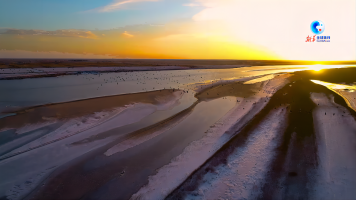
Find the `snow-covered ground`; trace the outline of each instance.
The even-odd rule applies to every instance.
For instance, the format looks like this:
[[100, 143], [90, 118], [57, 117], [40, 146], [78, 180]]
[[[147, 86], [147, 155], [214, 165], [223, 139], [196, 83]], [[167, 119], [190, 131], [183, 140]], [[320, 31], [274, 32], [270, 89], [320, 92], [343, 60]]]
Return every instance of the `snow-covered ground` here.
[[[160, 103], [156, 105], [137, 103], [120, 107], [105, 111], [97, 112], [91, 115], [83, 116], [66, 120], [62, 120], [63, 125], [51, 132], [43, 136], [42, 137], [15, 149], [0, 157], [0, 160], [8, 157], [44, 146], [72, 136], [80, 133], [88, 137], [94, 134], [107, 131], [111, 129], [140, 121], [143, 118], [158, 110], [167, 110], [179, 104], [179, 99], [181, 99], [184, 93], [177, 91], [168, 97], [158, 99], [156, 100]], [[50, 125], [58, 121], [59, 120], [53, 119], [48, 122], [33, 124], [28, 124], [15, 130], [17, 134], [25, 133], [31, 131]], [[7, 147], [12, 147], [20, 141], [14, 140], [4, 145], [0, 146], [0, 151], [4, 152]], [[18, 140], [23, 140], [23, 138], [19, 138]]]
[[356, 161], [355, 157], [356, 149], [356, 122], [354, 118], [347, 109], [333, 102], [333, 96], [327, 96], [324, 94], [316, 93], [312, 93], [311, 98], [315, 103], [319, 105], [313, 112], [314, 125], [316, 133], [318, 144], [319, 165], [315, 187], [311, 189], [311, 199], [318, 199], [322, 200], [327, 199], [343, 199], [347, 200], [356, 199]]
[[[98, 112], [91, 115], [74, 118], [63, 122], [61, 126], [55, 130], [37, 139], [1, 156], [0, 165], [1, 176], [0, 189], [0, 196], [7, 196], [8, 199], [20, 199], [34, 188], [54, 170], [65, 163], [82, 155], [105, 145], [124, 135], [120, 135], [90, 142], [83, 145], [70, 145], [76, 142], [109, 130], [138, 122], [155, 112], [165, 110], [171, 111], [179, 105], [179, 101], [182, 97], [184, 93], [177, 91], [172, 98], [162, 99], [157, 100], [161, 103], [156, 105], [137, 103], [117, 108], [111, 110]], [[4, 152], [20, 143], [28, 137], [41, 134], [35, 132], [30, 135], [18, 139], [1, 146], [1, 151]], [[19, 129], [26, 132], [24, 127]], [[27, 126], [30, 130], [34, 129], [30, 126]]]
[[234, 136], [229, 130], [239, 130], [261, 110], [267, 103], [269, 99], [265, 97], [270, 97], [276, 91], [290, 81], [287, 78], [291, 75], [282, 75], [268, 81], [264, 82], [263, 86], [256, 96], [244, 99], [239, 97], [236, 99], [240, 102], [222, 118], [207, 130], [207, 134], [201, 139], [193, 142], [185, 148], [182, 154], [171, 160], [170, 163], [157, 170], [156, 174], [149, 177], [149, 183], [143, 187], [130, 198], [135, 199], [139, 197], [142, 199], [163, 199], [172, 191], [182, 183], [194, 170], [198, 168], [222, 146]]
[[[2, 171], [2, 180], [0, 184], [0, 195], [5, 195], [10, 199], [19, 199], [29, 192], [44, 178], [57, 167], [81, 155], [111, 142], [113, 138], [108, 138], [90, 143], [85, 145], [68, 145], [75, 142], [107, 130], [133, 123], [140, 120], [155, 111], [154, 106], [150, 106], [139, 104], [126, 109], [126, 114], [122, 115], [118, 114], [112, 117], [108, 120], [102, 123], [93, 125], [84, 124], [83, 126], [77, 126], [78, 119], [74, 119], [69, 121], [53, 132], [34, 141], [10, 152], [0, 157], [5, 160], [0, 161], [0, 171]], [[91, 116], [86, 119], [94, 118]], [[17, 155], [20, 151], [22, 153]], [[109, 114], [104, 116], [110, 116]]]
[[236, 149], [227, 159], [227, 165], [221, 165], [214, 169], [214, 172], [208, 172], [202, 177], [203, 183], [199, 185], [197, 189], [189, 194], [185, 199], [209, 199], [213, 200], [218, 199], [256, 199], [261, 192], [261, 189], [265, 182], [264, 179], [268, 170], [268, 167], [274, 155], [274, 150], [277, 146], [285, 126], [286, 116], [287, 111], [286, 111], [285, 107], [281, 107], [276, 110], [273, 110], [252, 132], [244, 146]]

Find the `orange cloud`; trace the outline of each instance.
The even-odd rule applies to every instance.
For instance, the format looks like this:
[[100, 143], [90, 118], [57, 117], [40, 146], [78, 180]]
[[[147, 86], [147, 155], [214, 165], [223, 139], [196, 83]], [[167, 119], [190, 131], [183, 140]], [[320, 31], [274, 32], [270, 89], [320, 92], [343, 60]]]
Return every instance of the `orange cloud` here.
[[46, 51], [35, 51], [15, 50], [8, 50], [0, 49], [0, 58], [77, 58], [98, 59], [108, 59], [117, 58], [114, 56], [108, 55], [106, 54], [100, 55], [88, 53], [70, 53], [66, 52]]
[[133, 37], [135, 36], [131, 34], [126, 31], [123, 33], [122, 32], [122, 36], [129, 38]]
[[29, 35], [50, 36], [65, 37], [76, 37], [94, 39], [98, 37], [93, 33], [90, 31], [85, 30], [69, 29], [65, 29], [53, 31], [38, 30], [34, 30], [30, 29], [31, 30], [15, 29], [2, 29], [1, 32], [6, 35], [16, 35], [20, 36]]

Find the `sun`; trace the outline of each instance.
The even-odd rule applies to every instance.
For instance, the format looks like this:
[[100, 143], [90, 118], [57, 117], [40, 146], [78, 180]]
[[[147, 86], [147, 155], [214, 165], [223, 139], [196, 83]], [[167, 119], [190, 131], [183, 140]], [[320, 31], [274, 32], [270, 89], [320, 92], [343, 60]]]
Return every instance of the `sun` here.
[[310, 69], [315, 71], [319, 71], [325, 68], [326, 67], [320, 64], [316, 64], [311, 66], [310, 65]]

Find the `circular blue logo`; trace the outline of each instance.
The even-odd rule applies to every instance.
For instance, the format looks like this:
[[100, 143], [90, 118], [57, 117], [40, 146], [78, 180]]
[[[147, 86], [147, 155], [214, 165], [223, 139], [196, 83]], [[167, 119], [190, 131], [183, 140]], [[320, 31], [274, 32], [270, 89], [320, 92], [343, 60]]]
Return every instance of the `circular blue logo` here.
[[319, 34], [323, 33], [325, 29], [325, 26], [323, 22], [316, 20], [317, 21], [313, 21], [310, 26], [311, 30], [313, 33], [318, 35]]

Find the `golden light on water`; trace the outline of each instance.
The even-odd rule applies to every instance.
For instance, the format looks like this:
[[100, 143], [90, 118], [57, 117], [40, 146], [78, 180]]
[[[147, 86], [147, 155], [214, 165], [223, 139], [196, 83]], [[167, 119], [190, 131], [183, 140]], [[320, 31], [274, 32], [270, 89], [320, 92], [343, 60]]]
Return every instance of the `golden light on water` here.
[[312, 69], [315, 71], [319, 71], [325, 68], [324, 67], [324, 66], [320, 64], [315, 64], [317, 65], [312, 65], [311, 68]]
[[307, 69], [316, 71], [317, 72], [318, 72], [324, 69], [342, 68], [353, 66], [354, 65], [326, 65], [320, 64], [316, 64], [314, 65], [309, 65], [307, 68]]
[[310, 69], [318, 72], [324, 69], [338, 68], [342, 68], [344, 66], [334, 65], [329, 65], [315, 64], [316, 65], [312, 65], [309, 67]]

